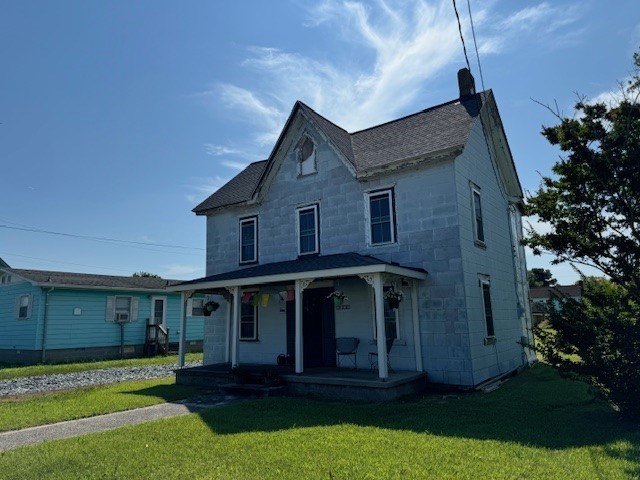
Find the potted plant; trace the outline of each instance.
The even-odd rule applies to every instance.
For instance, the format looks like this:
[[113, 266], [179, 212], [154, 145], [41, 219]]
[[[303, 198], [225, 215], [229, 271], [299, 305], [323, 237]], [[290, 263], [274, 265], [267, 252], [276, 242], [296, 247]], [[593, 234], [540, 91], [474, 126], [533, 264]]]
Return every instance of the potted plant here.
[[343, 291], [339, 290], [337, 290], [329, 294], [327, 298], [333, 298], [334, 304], [337, 308], [343, 305], [344, 301], [346, 301], [348, 298]]
[[207, 301], [203, 306], [203, 310], [204, 316], [210, 316], [212, 312], [216, 311], [219, 308], [220, 304], [214, 301]]
[[398, 309], [399, 305], [402, 300], [403, 296], [402, 292], [398, 291], [393, 288], [385, 292], [384, 297], [388, 304], [391, 309]]

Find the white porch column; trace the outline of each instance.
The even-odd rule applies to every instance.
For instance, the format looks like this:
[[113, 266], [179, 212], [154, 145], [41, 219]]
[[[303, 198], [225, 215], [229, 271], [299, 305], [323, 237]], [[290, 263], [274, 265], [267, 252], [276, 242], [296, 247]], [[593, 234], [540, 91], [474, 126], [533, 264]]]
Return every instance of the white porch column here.
[[179, 343], [178, 364], [178, 368], [183, 368], [185, 361], [186, 328], [186, 318], [187, 302], [194, 292], [193, 290], [189, 290], [181, 292], [181, 303], [180, 324]]
[[225, 340], [225, 362], [229, 363], [231, 358], [230, 355], [231, 333], [232, 307], [233, 303], [232, 288], [227, 288], [227, 293], [224, 294], [224, 297], [227, 302], [227, 315], [226, 319]]
[[232, 288], [233, 302], [233, 313], [231, 325], [231, 347], [230, 351], [232, 368], [238, 366], [238, 336], [240, 318], [241, 306], [240, 290], [237, 286]]
[[388, 376], [388, 362], [386, 344], [386, 334], [384, 314], [383, 281], [382, 274], [378, 273], [373, 273], [373, 283], [375, 306], [375, 311], [377, 331], [378, 368], [379, 372], [379, 378], [385, 380]]
[[303, 292], [314, 279], [299, 279], [295, 281], [295, 358], [295, 373], [303, 373], [304, 368], [303, 355], [304, 354], [303, 347], [303, 337], [302, 306]]
[[419, 373], [424, 371], [422, 355], [421, 342], [418, 301], [418, 288], [417, 281], [413, 280], [411, 285], [412, 318], [413, 322], [415, 355], [416, 361], [416, 369]]

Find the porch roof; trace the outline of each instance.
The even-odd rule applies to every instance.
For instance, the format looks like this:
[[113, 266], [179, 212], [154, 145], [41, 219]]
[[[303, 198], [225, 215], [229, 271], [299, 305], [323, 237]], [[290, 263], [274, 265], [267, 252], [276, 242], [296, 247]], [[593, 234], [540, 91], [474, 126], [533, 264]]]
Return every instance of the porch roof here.
[[189, 281], [167, 287], [167, 291], [177, 291], [211, 289], [239, 286], [286, 282], [309, 278], [331, 278], [378, 273], [387, 273], [420, 280], [426, 279], [427, 273], [425, 269], [402, 266], [373, 257], [352, 252], [348, 253], [319, 256], [306, 256], [293, 260], [257, 265]]

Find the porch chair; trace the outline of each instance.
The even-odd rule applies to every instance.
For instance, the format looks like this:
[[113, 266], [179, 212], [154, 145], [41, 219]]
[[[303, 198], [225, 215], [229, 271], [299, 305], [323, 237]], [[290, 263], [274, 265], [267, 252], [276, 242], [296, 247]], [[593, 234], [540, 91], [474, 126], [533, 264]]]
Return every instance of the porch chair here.
[[336, 342], [337, 366], [340, 367], [342, 358], [346, 356], [352, 356], [353, 365], [356, 370], [357, 368], [357, 351], [360, 340], [355, 337], [337, 337]]
[[[394, 371], [391, 366], [390, 361], [389, 355], [393, 345], [395, 338], [393, 337], [386, 337], [385, 342], [386, 342], [387, 360], [387, 364], [389, 372], [393, 372]], [[378, 366], [378, 354], [377, 350], [373, 352], [369, 352], [369, 359], [371, 370], [375, 370]]]

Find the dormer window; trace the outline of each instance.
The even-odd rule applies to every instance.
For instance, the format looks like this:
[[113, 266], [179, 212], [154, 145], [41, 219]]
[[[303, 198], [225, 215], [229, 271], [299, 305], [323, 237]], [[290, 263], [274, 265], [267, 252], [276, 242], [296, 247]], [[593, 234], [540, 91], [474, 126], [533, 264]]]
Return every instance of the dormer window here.
[[297, 149], [298, 161], [298, 176], [306, 176], [317, 172], [316, 165], [316, 145], [310, 137], [304, 136], [302, 140], [300, 141]]

